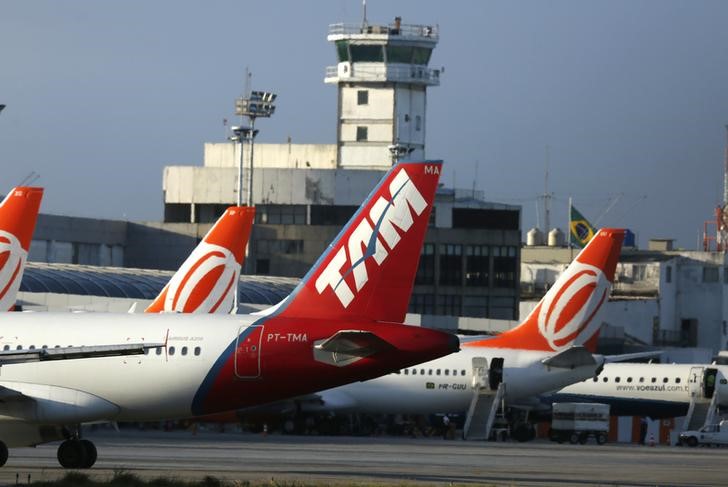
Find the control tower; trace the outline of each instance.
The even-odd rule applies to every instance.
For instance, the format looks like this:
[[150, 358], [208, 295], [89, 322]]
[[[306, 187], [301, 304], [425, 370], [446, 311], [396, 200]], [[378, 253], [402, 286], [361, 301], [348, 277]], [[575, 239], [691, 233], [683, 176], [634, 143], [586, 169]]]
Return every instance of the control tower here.
[[335, 43], [338, 65], [326, 67], [325, 82], [338, 85], [337, 166], [346, 168], [385, 169], [392, 164], [395, 150], [404, 159], [425, 159], [427, 87], [439, 85], [440, 70], [427, 68], [431, 55], [439, 39], [437, 26], [403, 24], [398, 16], [391, 25], [370, 25], [365, 21], [360, 24], [333, 24], [329, 26], [328, 41]]

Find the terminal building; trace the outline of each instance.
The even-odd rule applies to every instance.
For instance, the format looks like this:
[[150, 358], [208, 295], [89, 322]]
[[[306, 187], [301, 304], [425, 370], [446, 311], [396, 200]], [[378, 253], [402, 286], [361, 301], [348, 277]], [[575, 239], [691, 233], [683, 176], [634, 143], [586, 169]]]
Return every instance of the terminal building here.
[[[440, 84], [440, 71], [427, 66], [440, 37], [436, 26], [403, 24], [399, 18], [389, 25], [334, 24], [329, 27], [328, 38], [335, 48], [337, 65], [326, 68], [324, 82], [337, 86], [337, 140], [330, 144], [254, 144], [252, 198], [258, 212], [246, 261], [245, 274], [302, 278], [396, 159], [425, 160], [427, 89]], [[250, 159], [251, 143], [206, 143], [201, 166], [167, 166], [163, 173], [164, 221], [136, 223], [50, 216], [41, 216], [30, 256], [31, 261], [130, 267], [134, 268], [176, 270], [224, 209], [238, 200], [238, 166]], [[521, 207], [487, 201], [481, 192], [441, 187], [438, 191], [411, 303], [411, 312], [423, 315], [484, 318], [510, 321], [518, 319]], [[243, 168], [241, 192], [249, 192], [247, 163]], [[451, 318], [447, 327], [461, 327]]]

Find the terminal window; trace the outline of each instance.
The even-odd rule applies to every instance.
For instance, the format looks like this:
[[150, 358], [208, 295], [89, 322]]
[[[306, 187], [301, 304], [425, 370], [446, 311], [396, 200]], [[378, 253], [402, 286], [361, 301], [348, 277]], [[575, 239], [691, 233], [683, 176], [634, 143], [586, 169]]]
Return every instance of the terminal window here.
[[468, 245], [466, 248], [466, 286], [488, 286], [489, 282], [490, 267], [489, 248], [487, 245]]
[[460, 286], [462, 283], [462, 245], [456, 244], [441, 244], [439, 254], [440, 274], [439, 283], [443, 285], [453, 285]]
[[357, 126], [356, 131], [356, 141], [367, 141], [368, 139], [368, 127], [364, 126]]
[[433, 284], [435, 276], [435, 245], [427, 242], [423, 247], [415, 280], [415, 284]]
[[360, 105], [368, 105], [369, 100], [368, 99], [368, 90], [358, 90], [357, 93], [357, 104]]

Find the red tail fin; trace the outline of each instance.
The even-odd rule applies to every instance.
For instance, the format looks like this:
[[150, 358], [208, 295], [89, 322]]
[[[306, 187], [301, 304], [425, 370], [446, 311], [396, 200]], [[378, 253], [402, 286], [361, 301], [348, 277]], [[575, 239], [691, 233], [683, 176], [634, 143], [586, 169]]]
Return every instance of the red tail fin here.
[[377, 321], [403, 322], [406, 314], [417, 267], [441, 170], [442, 162], [398, 163], [390, 170], [291, 295], [282, 304], [278, 311], [279, 316], [339, 319], [365, 319]]
[[234, 294], [237, 290], [236, 284], [244, 261], [245, 251], [250, 235], [256, 209], [249, 207], [231, 207], [226, 210], [183, 264], [160, 294], [145, 311], [149, 313], [164, 312], [201, 313], [228, 313], [232, 309]]
[[36, 222], [44, 189], [35, 187], [15, 187], [0, 204], [0, 310], [7, 310], [12, 309], [15, 303]]
[[576, 345], [588, 345], [595, 347], [595, 339], [601, 324], [596, 316], [603, 304], [607, 301], [625, 233], [624, 229], [601, 229], [592, 239], [555, 283], [537, 306], [520, 325], [491, 339], [481, 340], [462, 344], [466, 346], [480, 346], [502, 348], [517, 348], [534, 350], [557, 351]]

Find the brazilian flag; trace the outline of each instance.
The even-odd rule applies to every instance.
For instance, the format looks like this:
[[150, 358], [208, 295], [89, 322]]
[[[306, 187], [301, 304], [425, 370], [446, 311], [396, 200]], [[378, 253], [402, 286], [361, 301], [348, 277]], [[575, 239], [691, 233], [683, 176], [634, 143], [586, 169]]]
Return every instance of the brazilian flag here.
[[572, 206], [571, 209], [570, 220], [571, 242], [579, 247], [584, 247], [591, 239], [595, 235], [595, 230], [592, 226], [582, 214]]

